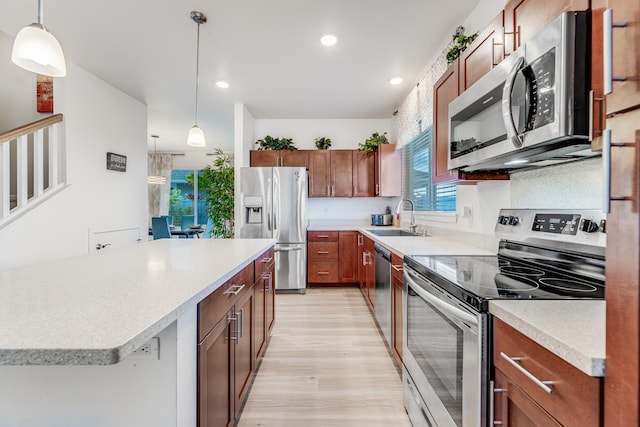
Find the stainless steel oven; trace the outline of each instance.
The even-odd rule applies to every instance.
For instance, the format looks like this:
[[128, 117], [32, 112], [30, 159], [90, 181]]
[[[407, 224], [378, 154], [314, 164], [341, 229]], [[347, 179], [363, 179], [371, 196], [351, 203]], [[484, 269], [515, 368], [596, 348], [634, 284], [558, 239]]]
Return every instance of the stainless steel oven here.
[[489, 312], [489, 301], [499, 299], [604, 299], [604, 259], [606, 219], [602, 211], [528, 210], [502, 209], [496, 223], [496, 235], [501, 238], [497, 256], [463, 255], [412, 255], [404, 257], [403, 304], [403, 365], [404, 403], [414, 426], [442, 427], [492, 427], [488, 402], [491, 380], [491, 316]]
[[411, 268], [404, 266], [405, 308], [403, 315], [405, 347], [403, 351], [404, 375], [404, 401], [414, 426], [479, 426], [486, 406], [486, 384], [482, 383], [487, 376], [487, 348], [488, 314], [480, 312], [444, 292], [436, 285]]

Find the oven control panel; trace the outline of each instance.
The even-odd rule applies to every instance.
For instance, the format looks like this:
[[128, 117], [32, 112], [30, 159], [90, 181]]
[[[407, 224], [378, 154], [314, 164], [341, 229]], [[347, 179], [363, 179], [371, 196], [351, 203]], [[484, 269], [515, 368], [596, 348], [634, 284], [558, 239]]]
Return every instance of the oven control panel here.
[[602, 211], [590, 210], [546, 210], [524, 209], [501, 209], [496, 224], [495, 231], [497, 236], [504, 239], [524, 242], [529, 239], [537, 239], [561, 241], [585, 245], [605, 247], [606, 243], [606, 215]]

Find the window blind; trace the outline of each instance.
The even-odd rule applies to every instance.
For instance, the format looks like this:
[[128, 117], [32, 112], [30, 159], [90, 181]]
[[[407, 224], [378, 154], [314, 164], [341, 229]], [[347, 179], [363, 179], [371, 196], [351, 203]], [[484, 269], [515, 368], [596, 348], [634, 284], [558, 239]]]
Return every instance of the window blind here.
[[433, 127], [429, 127], [410, 142], [402, 147], [403, 177], [403, 197], [413, 200], [415, 210], [426, 211], [455, 211], [456, 205], [456, 184], [434, 184], [432, 179]]

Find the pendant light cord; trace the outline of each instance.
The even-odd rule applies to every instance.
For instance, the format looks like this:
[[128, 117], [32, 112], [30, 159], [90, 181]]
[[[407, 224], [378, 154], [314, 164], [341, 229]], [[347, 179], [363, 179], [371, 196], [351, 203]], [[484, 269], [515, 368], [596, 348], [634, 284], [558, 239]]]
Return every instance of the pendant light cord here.
[[38, 23], [41, 25], [43, 25], [43, 9], [42, 0], [38, 0]]
[[195, 119], [195, 123], [198, 127], [198, 100], [199, 78], [199, 61], [200, 29], [200, 22], [197, 22], [197, 44], [196, 67], [196, 77], [195, 100], [195, 112], [196, 114]]

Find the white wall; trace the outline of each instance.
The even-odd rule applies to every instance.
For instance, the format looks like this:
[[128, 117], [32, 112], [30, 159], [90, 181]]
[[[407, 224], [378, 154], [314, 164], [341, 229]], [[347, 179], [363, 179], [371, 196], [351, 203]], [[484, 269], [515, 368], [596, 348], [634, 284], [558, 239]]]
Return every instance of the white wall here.
[[[147, 155], [146, 106], [118, 90], [72, 63], [67, 62], [68, 76], [54, 80], [54, 109], [56, 113], [63, 113], [66, 136], [68, 179], [69, 187], [32, 211], [0, 230], [0, 269], [4, 269], [81, 254], [88, 253], [89, 231], [140, 228], [142, 237], [146, 236], [147, 222]], [[33, 120], [35, 90], [35, 78], [33, 74], [18, 68], [10, 62], [2, 61], [0, 65], [0, 75], [15, 86], [10, 92], [2, 92], [3, 96], [0, 100], [0, 117], [13, 114], [15, 108], [22, 112], [11, 119], [12, 124], [25, 124]], [[127, 172], [106, 171], [106, 152], [113, 152], [127, 156]], [[7, 52], [13, 42], [11, 37], [0, 35], [0, 52]]]

